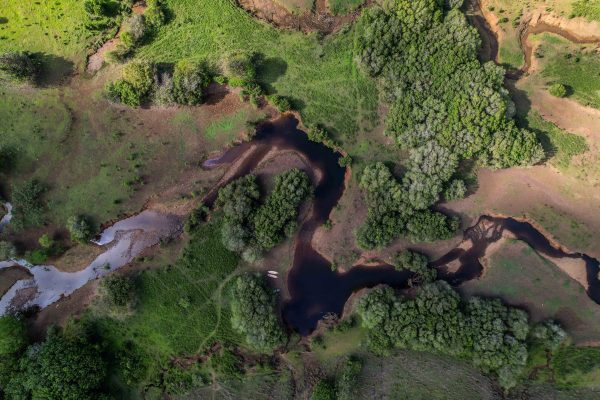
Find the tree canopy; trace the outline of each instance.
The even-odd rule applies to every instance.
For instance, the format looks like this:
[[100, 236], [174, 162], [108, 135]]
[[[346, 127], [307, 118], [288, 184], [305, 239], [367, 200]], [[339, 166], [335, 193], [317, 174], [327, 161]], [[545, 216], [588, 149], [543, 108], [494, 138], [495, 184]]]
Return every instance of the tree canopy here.
[[[465, 185], [453, 179], [461, 160], [474, 158], [487, 165], [497, 168], [529, 165], [539, 162], [543, 156], [543, 150], [534, 133], [517, 127], [510, 113], [510, 101], [507, 90], [503, 86], [504, 70], [492, 62], [481, 64], [476, 57], [480, 39], [475, 29], [468, 24], [464, 15], [458, 8], [462, 1], [414, 0], [395, 0], [386, 3], [385, 7], [372, 7], [365, 11], [359, 22], [358, 48], [361, 65], [368, 74], [378, 80], [386, 101], [390, 103], [390, 110], [386, 118], [386, 134], [392, 137], [398, 145], [409, 152], [408, 169], [400, 182], [393, 183], [383, 165], [369, 166], [363, 175], [361, 186], [366, 192], [369, 214], [363, 227], [358, 234], [358, 244], [367, 249], [382, 246], [411, 230], [408, 226], [411, 220], [413, 240], [434, 240], [446, 237], [450, 221], [432, 212], [420, 214], [414, 211], [426, 210], [440, 200], [441, 193], [452, 199], [464, 195]], [[432, 228], [425, 233], [425, 223], [441, 223], [445, 228], [438, 233]]]
[[263, 276], [251, 274], [244, 274], [237, 278], [233, 289], [231, 306], [232, 312], [232, 326], [246, 336], [246, 342], [257, 351], [269, 352], [285, 343], [286, 334], [279, 323], [276, 311], [276, 297], [272, 289], [268, 286]]
[[506, 389], [515, 385], [525, 366], [527, 359], [527, 340], [529, 336], [528, 315], [524, 311], [503, 305], [498, 299], [487, 299], [475, 297], [465, 302], [446, 282], [439, 281], [422, 286], [414, 298], [398, 298], [390, 287], [374, 289], [359, 301], [358, 312], [362, 319], [363, 326], [369, 330], [369, 345], [376, 353], [385, 353], [394, 347], [406, 348], [422, 351], [429, 351], [466, 358], [485, 372], [497, 374], [501, 383]]

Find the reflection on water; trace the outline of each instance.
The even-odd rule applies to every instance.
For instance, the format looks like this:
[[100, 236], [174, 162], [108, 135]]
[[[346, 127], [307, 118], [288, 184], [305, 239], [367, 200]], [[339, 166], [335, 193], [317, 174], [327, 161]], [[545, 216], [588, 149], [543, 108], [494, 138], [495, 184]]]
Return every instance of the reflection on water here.
[[146, 210], [137, 215], [123, 220], [106, 229], [95, 243], [107, 249], [83, 270], [76, 272], [61, 272], [53, 266], [33, 266], [24, 260], [9, 261], [0, 263], [0, 269], [17, 264], [28, 268], [33, 278], [19, 281], [0, 299], [0, 314], [4, 314], [17, 305], [21, 308], [35, 306], [43, 308], [57, 301], [63, 296], [68, 296], [89, 281], [102, 276], [129, 263], [145, 249], [158, 243], [163, 239], [178, 235], [181, 231], [181, 219], [177, 216]]

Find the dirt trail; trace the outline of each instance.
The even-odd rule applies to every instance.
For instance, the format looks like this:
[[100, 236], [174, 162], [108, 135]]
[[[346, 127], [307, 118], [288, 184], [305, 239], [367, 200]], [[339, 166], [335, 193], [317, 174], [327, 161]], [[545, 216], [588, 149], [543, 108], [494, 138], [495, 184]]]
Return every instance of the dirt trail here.
[[327, 0], [316, 0], [314, 10], [310, 12], [306, 12], [302, 14], [295, 14], [273, 0], [236, 0], [238, 5], [256, 18], [269, 23], [279, 28], [293, 29], [307, 33], [316, 31], [328, 34], [338, 31], [342, 26], [352, 22], [359, 16], [363, 9], [371, 5], [375, 0], [368, 0], [354, 11], [350, 14], [335, 16], [330, 12]]

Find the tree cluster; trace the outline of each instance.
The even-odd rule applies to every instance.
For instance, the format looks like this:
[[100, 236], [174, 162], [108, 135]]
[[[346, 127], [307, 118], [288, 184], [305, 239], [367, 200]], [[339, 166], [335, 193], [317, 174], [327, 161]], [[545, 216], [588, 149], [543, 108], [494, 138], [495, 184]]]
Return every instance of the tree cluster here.
[[[33, 399], [66, 400], [94, 399], [104, 397], [103, 388], [107, 375], [107, 366], [101, 355], [100, 350], [85, 338], [67, 337], [61, 334], [51, 331], [45, 341], [39, 344], [32, 344], [23, 353], [22, 348], [25, 342], [19, 341], [20, 350], [12, 354], [12, 359], [0, 357], [0, 368], [2, 372], [0, 385], [3, 391], [3, 398], [10, 400]], [[0, 330], [5, 322], [0, 319]], [[24, 335], [24, 330], [20, 330], [20, 335]]]
[[232, 182], [220, 190], [216, 205], [222, 209], [224, 214], [224, 220], [221, 231], [223, 243], [229, 250], [241, 253], [244, 260], [252, 262], [258, 259], [264, 252], [269, 250], [278, 244], [287, 236], [291, 236], [297, 228], [298, 208], [311, 192], [311, 183], [306, 173], [297, 169], [292, 169], [276, 177], [274, 188], [261, 206], [260, 201], [261, 193], [255, 175], [248, 175]]
[[448, 217], [438, 212], [427, 209], [419, 209], [414, 205], [422, 205], [422, 195], [417, 195], [418, 191], [417, 186], [423, 182], [414, 181], [408, 174], [402, 182], [397, 181], [387, 166], [382, 163], [375, 163], [366, 167], [362, 174], [359, 186], [363, 190], [368, 208], [366, 222], [357, 230], [357, 242], [361, 248], [371, 249], [389, 244], [393, 239], [405, 234], [415, 241], [430, 241], [448, 239], [458, 228], [458, 220]]
[[274, 247], [286, 237], [291, 237], [297, 228], [297, 222], [298, 208], [311, 192], [311, 183], [306, 173], [297, 169], [293, 169], [276, 177], [274, 189], [268, 196], [265, 202], [257, 211], [254, 217], [254, 223], [255, 237], [258, 244], [266, 251]]
[[519, 309], [503, 305], [498, 299], [487, 299], [475, 297], [465, 302], [446, 282], [438, 281], [422, 287], [414, 298], [398, 298], [390, 287], [375, 289], [362, 298], [357, 310], [362, 319], [362, 323], [369, 331], [369, 345], [373, 351], [384, 354], [394, 347], [406, 348], [452, 355], [467, 359], [487, 373], [493, 373], [498, 376], [500, 384], [506, 389], [514, 386], [524, 369], [528, 356], [527, 341], [533, 334], [530, 330], [527, 313]]
[[284, 344], [287, 336], [279, 323], [276, 311], [276, 298], [273, 289], [269, 288], [264, 277], [252, 274], [244, 274], [237, 278], [234, 285], [231, 304], [233, 328], [245, 335], [247, 343], [256, 350], [263, 352], [270, 352]]
[[423, 283], [429, 283], [435, 281], [437, 278], [437, 270], [429, 267], [428, 263], [429, 263], [428, 257], [420, 253], [408, 250], [397, 253], [393, 260], [393, 264], [397, 270], [408, 270], [414, 273], [416, 277], [416, 281]]
[[[370, 8], [361, 16], [358, 46], [361, 65], [368, 74], [378, 79], [383, 93], [390, 106], [386, 122], [386, 134], [394, 138], [399, 146], [410, 152], [408, 170], [402, 179], [401, 190], [406, 194], [391, 207], [395, 214], [373, 211], [379, 221], [389, 228], [385, 239], [377, 231], [369, 247], [382, 245], [400, 234], [407, 222], [398, 209], [426, 210], [438, 201], [442, 193], [450, 199], [465, 194], [464, 186], [458, 181], [452, 181], [461, 160], [475, 158], [488, 165], [498, 168], [535, 164], [543, 158], [543, 150], [534, 133], [518, 128], [510, 115], [512, 108], [507, 90], [503, 88], [504, 70], [492, 62], [481, 65], [477, 58], [480, 39], [475, 29], [469, 25], [458, 7], [462, 1], [414, 0], [394, 0], [381, 7]], [[368, 219], [362, 233], [373, 231], [373, 219]], [[367, 235], [363, 234], [358, 241], [363, 243]]]
[[165, 106], [176, 104], [191, 105], [201, 104], [205, 88], [211, 83], [211, 76], [208, 66], [203, 62], [197, 62], [184, 59], [176, 63], [173, 67], [173, 71], [165, 70], [159, 71], [156, 66], [148, 62], [132, 62], [125, 65], [122, 74], [122, 78], [108, 84], [106, 91], [110, 100], [133, 107], [137, 107], [143, 104], [151, 102]]

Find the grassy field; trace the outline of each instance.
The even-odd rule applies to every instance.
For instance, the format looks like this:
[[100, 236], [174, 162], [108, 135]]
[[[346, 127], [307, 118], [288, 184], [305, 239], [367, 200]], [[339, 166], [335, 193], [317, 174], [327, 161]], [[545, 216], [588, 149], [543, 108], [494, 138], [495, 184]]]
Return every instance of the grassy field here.
[[347, 142], [354, 141], [359, 130], [371, 130], [377, 122], [378, 94], [374, 83], [358, 71], [354, 59], [354, 27], [321, 41], [316, 34], [307, 35], [295, 32], [277, 30], [265, 24], [256, 21], [232, 2], [225, 0], [169, 0], [168, 5], [175, 15], [174, 20], [160, 31], [152, 43], [140, 49], [139, 57], [160, 62], [172, 62], [182, 58], [206, 59], [218, 65], [226, 53], [237, 51], [254, 51], [264, 54], [264, 61], [259, 68], [259, 80], [268, 91], [290, 97], [296, 109], [300, 111], [305, 123], [322, 123], [332, 129], [338, 138]]
[[159, 269], [143, 271], [137, 279], [138, 302], [133, 315], [121, 321], [104, 317], [102, 311], [97, 309], [87, 314], [87, 318], [95, 323], [102, 335], [106, 339], [117, 354], [130, 342], [134, 342], [146, 359], [150, 369], [148, 376], [154, 377], [170, 358], [183, 355], [192, 356], [206, 350], [216, 342], [237, 344], [242, 339], [231, 329], [229, 307], [226, 302], [228, 284], [235, 273], [238, 263], [238, 257], [224, 248], [221, 242], [219, 221], [214, 221], [203, 225], [193, 234], [180, 259], [173, 265], [165, 266]]
[[82, 0], [62, 0], [44, 1], [22, 0], [0, 0], [0, 52], [8, 50], [24, 50], [47, 53], [63, 57], [81, 64], [85, 59], [86, 47], [89, 42], [90, 36], [84, 25], [86, 18]]
[[329, 7], [332, 13], [335, 15], [345, 14], [353, 11], [364, 3], [365, 3], [365, 0], [329, 0]]
[[536, 111], [531, 111], [527, 114], [526, 121], [528, 129], [537, 132], [540, 139], [543, 144], [550, 163], [564, 172], [568, 172], [572, 164], [572, 158], [585, 152], [589, 149], [584, 138], [580, 136], [566, 132], [550, 122], [545, 120]]
[[561, 321], [576, 342], [582, 342], [600, 339], [600, 309], [587, 295], [582, 286], [570, 278], [555, 265], [538, 255], [528, 246], [520, 242], [508, 241], [490, 258], [489, 267], [485, 274], [484, 278], [463, 284], [460, 289], [462, 293], [469, 296], [476, 295], [500, 297], [510, 304], [524, 307], [530, 314], [533, 321], [537, 321], [549, 318], [554, 318]]
[[542, 76], [547, 85], [557, 82], [568, 87], [568, 95], [582, 104], [600, 109], [600, 79], [596, 79], [600, 76], [600, 60], [594, 46], [589, 46], [573, 44], [561, 37], [550, 34], [538, 35], [534, 40], [540, 44], [536, 52], [543, 56], [539, 59]]
[[572, 16], [578, 16], [583, 17], [590, 20], [600, 21], [600, 0], [575, 0], [572, 5]]
[[11, 183], [35, 177], [46, 186], [47, 221], [62, 226], [69, 216], [81, 213], [89, 214], [99, 225], [122, 214], [138, 211], [150, 196], [170, 188], [189, 172], [202, 173], [197, 168], [198, 163], [211, 151], [221, 148], [246, 131], [246, 122], [261, 117], [262, 112], [240, 102], [234, 94], [224, 101], [226, 108], [216, 113], [212, 107], [151, 110], [122, 109], [111, 105], [92, 91], [82, 98], [81, 89], [69, 87], [34, 90], [8, 87], [0, 90], [0, 138], [2, 145], [14, 149], [17, 155], [16, 169], [0, 185], [5, 195], [10, 194]]

